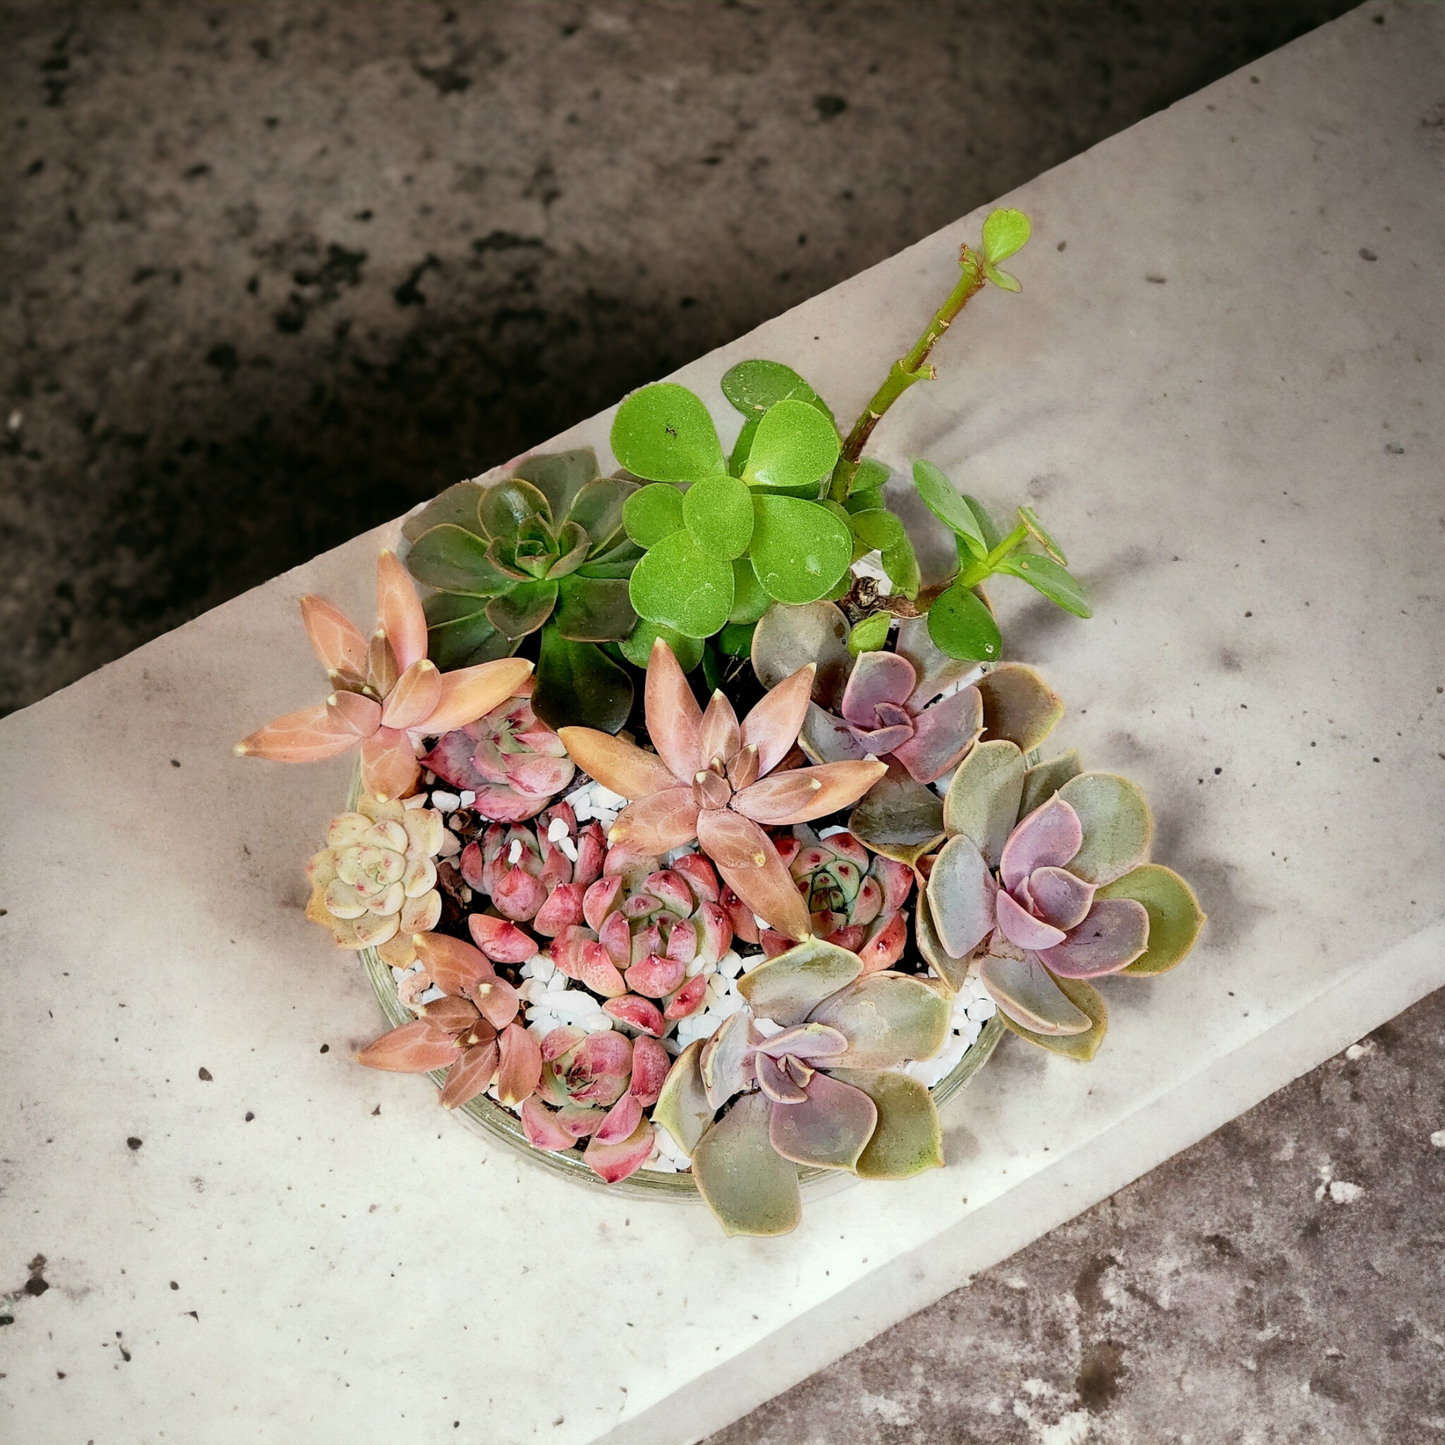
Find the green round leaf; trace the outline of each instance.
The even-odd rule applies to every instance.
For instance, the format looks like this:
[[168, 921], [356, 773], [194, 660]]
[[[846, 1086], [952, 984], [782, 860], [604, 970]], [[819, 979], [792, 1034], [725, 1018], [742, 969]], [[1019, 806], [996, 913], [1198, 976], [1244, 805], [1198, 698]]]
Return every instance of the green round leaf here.
[[813, 602], [831, 593], [847, 572], [852, 558], [852, 537], [848, 525], [822, 505], [797, 498], [754, 495], [755, 524], [750, 553], [759, 582], [772, 598], [795, 606]]
[[984, 274], [990, 282], [1000, 289], [1016, 293], [1022, 290], [1021, 283], [1014, 277], [996, 268], [986, 260], [983, 264]]
[[1141, 788], [1126, 778], [1103, 772], [1083, 772], [1060, 787], [1057, 797], [1070, 804], [1079, 817], [1083, 830], [1083, 844], [1066, 868], [1087, 883], [1103, 886], [1125, 875], [1146, 858], [1152, 833], [1152, 818]]
[[1002, 541], [1003, 535], [989, 512], [978, 499], [968, 494], [962, 494], [977, 520], [982, 532], [987, 548], [991, 551], [999, 547]]
[[985, 220], [982, 233], [984, 254], [987, 260], [995, 265], [1019, 251], [1029, 240], [1031, 233], [1031, 224], [1027, 215], [1016, 209], [997, 208]]
[[716, 645], [719, 651], [728, 656], [741, 657], [749, 655], [757, 623], [730, 623], [717, 635]]
[[489, 543], [457, 524], [445, 523], [430, 528], [416, 539], [406, 559], [406, 565], [413, 576], [426, 585], [446, 591], [486, 597], [508, 590], [516, 581], [497, 572], [487, 559]]
[[1151, 975], [1161, 973], [1176, 966], [1191, 950], [1206, 919], [1195, 894], [1186, 881], [1171, 869], [1155, 864], [1144, 864], [1100, 889], [1095, 897], [1133, 899], [1144, 906], [1149, 916], [1148, 946], [1146, 952], [1121, 971], [1133, 975]]
[[989, 550], [983, 531], [967, 500], [958, 493], [939, 468], [924, 458], [913, 462], [913, 478], [920, 497], [932, 512], [959, 536], [973, 556], [982, 559]]
[[912, 544], [906, 535], [900, 543], [882, 550], [881, 561], [885, 572], [892, 583], [894, 591], [912, 600], [916, 598], [922, 586], [922, 573]]
[[881, 489], [891, 477], [891, 471], [887, 466], [871, 457], [859, 462], [849, 485], [849, 496]]
[[730, 475], [741, 476], [757, 432], [760, 417], [752, 416], [744, 423], [728, 460], [728, 470]]
[[663, 538], [637, 563], [630, 580], [630, 597], [637, 614], [693, 638], [707, 638], [718, 631], [727, 623], [734, 598], [734, 576], [732, 564], [707, 553], [684, 528]]
[[965, 660], [997, 660], [1001, 652], [1001, 634], [992, 614], [986, 606], [970, 589], [956, 583], [934, 602], [928, 613], [928, 632], [934, 644], [949, 657]]
[[893, 514], [885, 509], [872, 509], [852, 512], [850, 518], [853, 533], [867, 550], [887, 550], [907, 541], [907, 534], [900, 520]]
[[743, 482], [735, 477], [721, 475], [695, 482], [683, 496], [682, 519], [694, 541], [712, 555], [729, 560], [740, 557], [746, 552], [752, 536], [754, 523], [751, 492]]
[[704, 645], [703, 641], [683, 635], [672, 628], [640, 618], [630, 635], [621, 643], [621, 649], [627, 660], [640, 669], [646, 669], [650, 659], [654, 642], [659, 636], [665, 640], [673, 652], [684, 672], [691, 672], [702, 660]]
[[1018, 513], [1020, 519], [1033, 537], [1044, 549], [1046, 553], [1062, 566], [1067, 566], [1067, 559], [1057, 543], [1044, 527], [1033, 508], [1026, 506], [1019, 506]]
[[729, 624], [755, 624], [773, 604], [773, 600], [762, 587], [749, 557], [743, 556], [733, 560], [734, 582], [734, 601], [728, 617]]
[[656, 483], [642, 487], [627, 498], [622, 509], [623, 522], [628, 535], [637, 544], [645, 548], [654, 546], [665, 537], [681, 529], [683, 525], [682, 491], [670, 483]]
[[780, 362], [763, 360], [750, 360], [737, 364], [722, 377], [721, 388], [734, 407], [746, 417], [756, 419], [779, 402], [792, 399], [808, 403], [833, 422], [833, 414], [816, 392], [799, 374]]
[[537, 716], [553, 730], [568, 726], [584, 726], [615, 734], [626, 722], [633, 704], [633, 685], [625, 669], [612, 660], [595, 644], [564, 639], [553, 624], [543, 629], [531, 703]]
[[658, 482], [689, 482], [727, 471], [714, 423], [703, 402], [687, 388], [673, 383], [659, 383], [642, 388], [623, 400], [613, 424], [610, 441], [614, 453], [623, 466], [639, 477]]
[[1092, 617], [1092, 609], [1082, 588], [1073, 576], [1050, 557], [1031, 554], [1016, 554], [1002, 560], [998, 565], [998, 570], [1021, 578], [1062, 609], [1082, 618]]
[[743, 472], [743, 479], [751, 485], [772, 488], [798, 487], [820, 482], [833, 468], [841, 451], [837, 431], [831, 421], [806, 402], [785, 399], [772, 407], [762, 417]]
[[885, 611], [872, 614], [855, 625], [849, 637], [848, 644], [849, 652], [856, 656], [864, 652], [882, 649], [887, 644], [891, 623], [891, 614]]

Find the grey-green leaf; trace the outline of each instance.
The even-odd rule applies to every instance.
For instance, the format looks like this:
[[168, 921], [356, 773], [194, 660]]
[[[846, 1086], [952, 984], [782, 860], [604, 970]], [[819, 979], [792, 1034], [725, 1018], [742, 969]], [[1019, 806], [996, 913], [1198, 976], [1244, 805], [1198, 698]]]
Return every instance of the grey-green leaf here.
[[1081, 772], [1080, 758], [1077, 749], [1070, 749], [1057, 757], [1038, 764], [1026, 770], [1018, 817], [1023, 818], [1046, 802], [1067, 782]]
[[737, 987], [756, 1015], [769, 1018], [786, 1027], [803, 1022], [819, 1003], [857, 978], [863, 969], [861, 959], [849, 951], [815, 938], [796, 945], [741, 976]]
[[1129, 779], [1103, 772], [1084, 772], [1062, 785], [1057, 795], [1072, 806], [1083, 826], [1083, 843], [1078, 853], [1065, 867], [1086, 882], [1102, 886], [1122, 877], [1146, 859], [1152, 833], [1152, 817], [1141, 789]]
[[565, 518], [574, 499], [583, 486], [600, 475], [596, 455], [590, 447], [558, 453], [535, 455], [527, 458], [514, 469], [514, 475], [533, 484], [547, 497], [554, 518]]
[[406, 558], [406, 565], [413, 576], [426, 585], [446, 591], [479, 596], [492, 596], [510, 589], [516, 580], [506, 577], [493, 568], [487, 558], [489, 543], [472, 531], [452, 523], [444, 523], [430, 528], [416, 539]]
[[692, 1151], [693, 1175], [700, 1193], [729, 1235], [774, 1236], [792, 1231], [802, 1217], [796, 1165], [775, 1152], [770, 1137], [772, 1103], [764, 1094], [754, 1093], [740, 1096], [725, 1115], [707, 1130]]
[[406, 518], [402, 527], [403, 536], [412, 543], [430, 528], [445, 524], [457, 525], [480, 536], [484, 535], [478, 515], [478, 504], [484, 489], [483, 484], [472, 480], [451, 485], [418, 512]]
[[970, 837], [991, 867], [997, 868], [1002, 849], [1017, 819], [1025, 770], [1022, 752], [1014, 743], [1000, 739], [977, 744], [956, 770], [944, 801], [944, 823], [950, 838], [961, 834]]
[[944, 995], [918, 977], [887, 971], [868, 974], [822, 1002], [811, 1013], [808, 1019], [838, 1029], [848, 1040], [848, 1050], [836, 1061], [840, 1067], [867, 1069], [891, 1069], [909, 1060], [932, 1058], [942, 1046], [949, 1029], [951, 1003]]
[[859, 1178], [906, 1179], [927, 1169], [944, 1165], [941, 1123], [929, 1090], [920, 1082], [896, 1071], [869, 1071], [850, 1069], [829, 1069], [835, 1078], [865, 1092], [878, 1110], [877, 1126], [854, 1169]]

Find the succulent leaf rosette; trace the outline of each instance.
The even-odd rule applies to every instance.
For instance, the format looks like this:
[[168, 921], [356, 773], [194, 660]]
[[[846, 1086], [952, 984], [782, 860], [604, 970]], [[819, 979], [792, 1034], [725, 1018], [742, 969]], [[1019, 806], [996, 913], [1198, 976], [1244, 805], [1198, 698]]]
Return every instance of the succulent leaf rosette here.
[[1177, 965], [1192, 948], [1205, 918], [1189, 885], [1171, 869], [1147, 861], [1153, 823], [1142, 792], [1131, 781], [1105, 772], [1081, 772], [1076, 751], [1030, 768], [1016, 744], [1000, 738], [979, 744], [960, 767], [950, 785], [942, 813], [948, 842], [919, 868], [928, 880], [919, 902], [917, 934], [920, 951], [939, 975], [955, 987], [972, 971], [988, 989], [1010, 1029], [1046, 1050], [1085, 1060], [1094, 1057], [1108, 1024], [1104, 1001], [1089, 981], [1113, 973], [1157, 974]]
[[690, 1156], [698, 1190], [729, 1234], [774, 1235], [790, 1231], [801, 1217], [798, 1165], [847, 1171], [863, 1178], [904, 1178], [943, 1163], [939, 1117], [926, 1087], [896, 1070], [910, 1059], [931, 1057], [943, 1045], [951, 1006], [941, 990], [921, 978], [887, 971], [866, 974], [857, 954], [814, 939], [759, 965], [739, 981], [750, 1008], [730, 1016], [709, 1040], [694, 1042], [677, 1057], [662, 1087], [652, 1116]]

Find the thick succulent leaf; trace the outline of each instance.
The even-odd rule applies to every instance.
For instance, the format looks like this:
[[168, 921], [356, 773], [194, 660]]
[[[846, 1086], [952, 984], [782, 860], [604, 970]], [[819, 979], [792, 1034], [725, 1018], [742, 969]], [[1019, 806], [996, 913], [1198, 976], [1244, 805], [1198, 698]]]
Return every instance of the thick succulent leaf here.
[[1142, 903], [1126, 898], [1097, 900], [1083, 921], [1054, 945], [1024, 944], [1038, 949], [1041, 961], [1056, 977], [1091, 978], [1119, 971], [1144, 953], [1148, 944], [1149, 916]]
[[315, 653], [329, 673], [340, 673], [363, 678], [367, 669], [368, 642], [358, 628], [335, 606], [315, 596], [302, 596], [300, 605], [305, 628]]
[[[326, 709], [333, 726], [338, 732], [349, 731], [358, 739], [371, 736], [384, 722], [382, 708], [374, 699], [352, 691], [340, 690], [327, 696]], [[386, 721], [385, 726], [396, 727], [396, 722]], [[424, 661], [420, 664], [414, 664], [413, 671], [425, 665]], [[433, 680], [436, 672], [432, 668]]]
[[809, 663], [815, 665], [812, 698], [823, 707], [837, 707], [854, 661], [848, 651], [849, 623], [840, 609], [828, 601], [798, 607], [772, 604], [760, 619], [754, 632], [751, 655], [754, 672], [763, 686], [771, 688]]
[[1078, 749], [1070, 749], [1057, 757], [1036, 765], [1026, 770], [1019, 810], [1021, 820], [1053, 797], [1062, 786], [1081, 771]]
[[1006, 663], [985, 674], [976, 684], [983, 699], [985, 735], [991, 739], [1005, 739], [1014, 743], [1026, 753], [1040, 746], [1063, 715], [1066, 706], [1033, 668], [1017, 663]]
[[916, 489], [927, 507], [957, 535], [961, 538], [972, 556], [982, 559], [989, 550], [978, 521], [970, 505], [956, 490], [939, 468], [928, 460], [920, 459], [913, 462], [912, 473]]
[[428, 530], [417, 539], [407, 557], [406, 564], [413, 576], [426, 585], [447, 591], [476, 596], [493, 596], [510, 589], [514, 580], [497, 571], [486, 558], [490, 543], [473, 532], [452, 524], [442, 524]]
[[903, 1179], [944, 1164], [941, 1124], [929, 1090], [921, 1082], [899, 1072], [834, 1069], [832, 1077], [867, 1094], [874, 1104], [878, 1115], [876, 1128], [855, 1167], [858, 1177], [869, 1179]]
[[672, 629], [644, 619], [638, 619], [631, 633], [621, 643], [622, 652], [629, 662], [640, 669], [648, 666], [655, 641], [661, 638], [674, 654], [684, 672], [691, 672], [701, 662], [705, 645], [702, 640], [686, 637]]
[[[873, 458], [865, 458], [858, 463], [849, 485], [849, 498], [874, 493], [881, 495], [881, 490], [891, 477], [891, 469], [883, 463]], [[866, 509], [870, 509], [880, 503], [868, 503]], [[849, 510], [862, 510], [866, 507], [858, 507]]]
[[600, 476], [596, 455], [590, 447], [563, 452], [530, 456], [514, 468], [514, 475], [534, 485], [547, 498], [553, 518], [564, 518], [573, 500], [582, 487]]
[[854, 552], [860, 557], [873, 550], [886, 551], [907, 541], [907, 534], [901, 521], [884, 507], [865, 509], [852, 509], [849, 513], [850, 525], [857, 541]]
[[426, 655], [426, 620], [415, 587], [402, 564], [390, 550], [384, 548], [378, 557], [377, 592], [377, 614], [379, 627], [384, 632], [396, 658], [398, 668], [401, 672]]
[[477, 481], [465, 481], [450, 486], [419, 511], [407, 517], [403, 523], [402, 533], [408, 542], [414, 543], [427, 531], [439, 525], [456, 525], [479, 536], [485, 536], [479, 520], [478, 505], [485, 486]]
[[726, 625], [734, 601], [734, 575], [731, 563], [701, 548], [685, 528], [668, 535], [655, 544], [637, 564], [630, 578], [630, 598], [638, 614], [695, 638], [708, 638]]
[[444, 1108], [455, 1109], [469, 1102], [483, 1092], [491, 1082], [496, 1073], [499, 1060], [499, 1047], [494, 1041], [466, 1049], [450, 1068], [442, 1088], [439, 1101]]
[[584, 1161], [605, 1183], [616, 1183], [628, 1177], [643, 1165], [651, 1154], [655, 1136], [652, 1126], [643, 1118], [629, 1138], [621, 1142], [605, 1143], [595, 1136], [589, 1142], [583, 1156]]
[[533, 664], [527, 659], [505, 657], [442, 674], [440, 701], [424, 726], [430, 734], [439, 736], [478, 720], [508, 698], [517, 694], [533, 671]]
[[1017, 817], [1025, 770], [1022, 752], [1014, 743], [1002, 739], [979, 743], [956, 770], [945, 798], [943, 811], [945, 826], [950, 837], [965, 835], [972, 839], [990, 866], [997, 866], [1005, 843]]
[[737, 364], [724, 375], [720, 384], [725, 396], [737, 410], [750, 419], [759, 418], [771, 407], [784, 400], [803, 401], [814, 407], [830, 421], [834, 420], [831, 410], [806, 380], [795, 371], [781, 363], [767, 360], [749, 360]]
[[1019, 577], [1065, 611], [1085, 619], [1092, 617], [1092, 608], [1082, 587], [1070, 573], [1049, 556], [1017, 553], [999, 562], [998, 570]]
[[608, 835], [608, 842], [614, 845], [624, 843], [636, 851], [649, 855], [659, 855], [689, 842], [699, 836], [700, 810], [691, 787], [674, 786], [638, 799], [622, 810]]
[[700, 1193], [729, 1235], [775, 1236], [792, 1231], [802, 1217], [796, 1165], [778, 1154], [769, 1139], [773, 1104], [759, 1093], [739, 1098], [726, 1115], [711, 1126], [692, 1149], [693, 1177]]
[[891, 762], [887, 771], [872, 787], [855, 808], [848, 821], [849, 830], [872, 851], [910, 866], [934, 847], [945, 836], [943, 802], [934, 791], [916, 782], [901, 765]]
[[995, 899], [999, 929], [1007, 940], [1019, 948], [1040, 951], [1048, 950], [1065, 942], [1066, 932], [1036, 917], [1015, 900], [1009, 892], [999, 889]]
[[1026, 214], [1016, 209], [997, 208], [991, 212], [985, 221], [982, 234], [984, 254], [989, 263], [995, 265], [1022, 249], [1030, 238], [1031, 224]]
[[1000, 878], [1005, 888], [1014, 890], [1038, 868], [1063, 868], [1076, 854], [1082, 842], [1083, 830], [1077, 814], [1069, 804], [1055, 796], [1047, 804], [1030, 814], [1014, 828], [1003, 849], [1000, 861]]
[[680, 783], [660, 757], [629, 742], [595, 729], [583, 727], [564, 727], [558, 730], [562, 743], [577, 766], [615, 793], [627, 798], [640, 799], [665, 789], [681, 787]]
[[625, 478], [612, 477], [590, 481], [580, 489], [565, 514], [567, 522], [580, 526], [589, 539], [589, 553], [594, 556], [604, 553], [618, 541], [622, 539], [624, 505], [639, 489], [638, 484]]
[[522, 1126], [528, 1140], [535, 1148], [554, 1152], [570, 1149], [576, 1142], [576, 1137], [561, 1124], [555, 1111], [543, 1104], [538, 1096], [534, 1095], [523, 1102], [521, 1109]]
[[976, 664], [967, 660], [952, 658], [935, 646], [928, 632], [927, 615], [899, 620], [895, 649], [898, 654], [908, 659], [915, 669], [918, 680], [913, 693], [905, 702], [911, 711], [920, 711], [949, 686], [967, 677], [976, 670]]
[[837, 1030], [814, 1021], [786, 1028], [757, 1045], [757, 1055], [777, 1059], [792, 1058], [821, 1067], [830, 1067], [822, 1061], [839, 1058], [848, 1048], [848, 1039]]
[[956, 993], [961, 989], [966, 978], [972, 957], [971, 953], [961, 957], [950, 954], [939, 938], [932, 919], [932, 910], [925, 887], [919, 891], [915, 913], [915, 937], [920, 953], [950, 989]]
[[1001, 1008], [1000, 1015], [1005, 1026], [1021, 1037], [1050, 1052], [1082, 1062], [1089, 1062], [1095, 1055], [1107, 1029], [1107, 1011], [1103, 998], [1090, 984], [1082, 980], [1059, 978], [1055, 983], [1071, 1005], [1089, 1021], [1087, 1029], [1071, 1034], [1050, 1034], [1033, 1031], [1022, 1024]]
[[1144, 864], [1100, 889], [1096, 895], [1097, 899], [1133, 899], [1145, 907], [1149, 917], [1148, 944], [1145, 952], [1122, 971], [1138, 977], [1165, 972], [1175, 966], [1192, 950], [1206, 918], [1190, 885], [1173, 870], [1158, 864]]
[[290, 763], [322, 760], [345, 752], [357, 743], [356, 731], [334, 718], [325, 705], [321, 704], [283, 715], [245, 738], [236, 748], [237, 755], [262, 757], [270, 760]]
[[950, 1028], [951, 1001], [919, 977], [884, 971], [866, 975], [814, 1007], [809, 1019], [841, 1031], [849, 1041], [848, 1051], [837, 1060], [838, 1066], [866, 1069], [891, 1069], [908, 1060], [931, 1058], [941, 1048]]
[[734, 758], [741, 747], [740, 727], [734, 708], [725, 694], [719, 689], [714, 691], [703, 713], [698, 732], [698, 748], [701, 767], [708, 767], [715, 763]]
[[847, 807], [862, 797], [887, 771], [887, 765], [879, 760], [865, 760], [830, 763], [808, 768], [791, 770], [760, 779], [734, 796], [732, 806], [742, 815], [766, 826], [783, 826], [810, 821]]
[[814, 680], [814, 667], [809, 663], [772, 687], [742, 721], [740, 739], [742, 747], [758, 746], [758, 775], [767, 775], [790, 751], [810, 706], [809, 700]]
[[[645, 710], [649, 735], [659, 755], [678, 781], [690, 782], [700, 766], [699, 733], [702, 713], [676, 656], [659, 640], [654, 642], [645, 680]], [[641, 795], [624, 793], [624, 797], [637, 797]]]
[[586, 531], [578, 522], [568, 521], [562, 525], [557, 538], [558, 557], [542, 574], [546, 579], [559, 580], [568, 577], [577, 571], [585, 560], [591, 545]]
[[413, 939], [416, 953], [433, 984], [451, 997], [459, 996], [478, 982], [496, 976], [492, 964], [480, 950], [462, 940], [438, 933], [421, 933]]
[[733, 560], [734, 584], [734, 601], [728, 617], [729, 624], [751, 624], [756, 622], [775, 604], [759, 582], [750, 557], [742, 556]]
[[518, 1023], [511, 1023], [498, 1035], [500, 1058], [496, 1080], [499, 1101], [505, 1106], [520, 1103], [535, 1092], [541, 1076], [542, 1062], [539, 1042]]
[[818, 1072], [809, 1082], [805, 1099], [796, 1103], [774, 1103], [769, 1135], [773, 1148], [783, 1157], [808, 1166], [853, 1170], [877, 1125], [878, 1111], [868, 1093]]
[[908, 660], [893, 652], [869, 651], [859, 657], [843, 694], [841, 713], [846, 720], [863, 729], [879, 727], [876, 708], [883, 703], [902, 704], [913, 692], [916, 682], [916, 671]]
[[653, 483], [642, 487], [627, 498], [623, 508], [623, 518], [628, 536], [641, 547], [649, 548], [683, 527], [683, 493], [676, 485], [669, 483]]
[[863, 653], [883, 649], [887, 643], [892, 621], [891, 614], [881, 610], [861, 620], [853, 629], [848, 642], [849, 651], [855, 658]]
[[451, 1035], [434, 1023], [421, 1019], [393, 1030], [359, 1051], [357, 1061], [369, 1067], [396, 1072], [419, 1073], [449, 1067], [458, 1058], [458, 1049]]
[[969, 494], [962, 494], [972, 510], [982, 530], [986, 544], [990, 551], [997, 549], [1002, 542], [1003, 534], [993, 517], [977, 498]]
[[1070, 871], [1088, 882], [1103, 886], [1128, 873], [1146, 859], [1152, 834], [1152, 818], [1141, 788], [1121, 776], [1100, 772], [1083, 772], [1065, 784], [1056, 795], [1073, 806], [1083, 827], [1083, 844], [1068, 865]]
[[1018, 959], [989, 953], [981, 960], [978, 970], [979, 977], [1009, 1022], [1019, 1024], [1029, 1032], [1050, 1036], [1073, 1035], [1087, 1032], [1094, 1024], [1094, 1019], [1077, 1006], [1034, 954]]
[[918, 783], [932, 783], [955, 765], [976, 740], [981, 726], [982, 706], [977, 690], [970, 686], [933, 703], [913, 718], [914, 731], [912, 739], [894, 748], [894, 755]]
[[810, 604], [826, 596], [847, 573], [852, 556], [852, 538], [848, 525], [823, 505], [799, 498], [754, 494], [755, 527], [749, 554], [761, 585], [775, 600], [794, 605]]
[[[789, 939], [803, 939], [809, 937], [810, 921], [807, 907], [771, 839], [752, 821], [731, 810], [703, 810], [696, 815], [696, 834], [701, 848], [713, 861], [722, 877], [748, 909]], [[665, 847], [649, 851], [664, 852]]]
[[363, 786], [369, 794], [384, 801], [404, 797], [410, 793], [420, 770], [407, 734], [386, 728], [380, 728], [361, 743], [361, 771]]
[[752, 486], [768, 488], [798, 488], [817, 483], [830, 473], [838, 460], [840, 445], [836, 427], [831, 420], [808, 402], [790, 399], [776, 402], [762, 416], [742, 473], [742, 480]]
[[494, 483], [487, 488], [479, 502], [479, 515], [485, 532], [494, 539], [516, 540], [529, 519], [537, 517], [550, 526], [554, 519], [546, 496], [529, 482], [518, 478], [511, 478]]
[[927, 615], [930, 638], [941, 651], [956, 659], [976, 661], [993, 661], [999, 658], [1001, 650], [1001, 633], [990, 609], [975, 592], [959, 583], [954, 583], [934, 602]]
[[868, 754], [864, 746], [857, 740], [848, 724], [811, 702], [798, 737], [798, 744], [813, 762], [822, 763], [864, 759]]
[[696, 481], [684, 494], [682, 512], [684, 524], [698, 546], [711, 555], [729, 560], [742, 557], [747, 551], [752, 537], [754, 521], [751, 493], [746, 485], [736, 477], [721, 475]]
[[574, 641], [564, 636], [558, 623], [548, 623], [543, 630], [531, 706], [539, 719], [554, 730], [576, 726], [588, 727], [606, 733], [622, 729], [632, 709], [634, 689], [628, 673], [592, 642]]
[[558, 602], [553, 621], [558, 632], [570, 641], [583, 642], [619, 641], [629, 636], [638, 619], [630, 601], [628, 581], [621, 579], [592, 579], [573, 574], [558, 582]]
[[785, 1027], [804, 1022], [823, 1001], [854, 982], [862, 972], [862, 963], [856, 954], [815, 938], [787, 950], [739, 977], [738, 988], [756, 1016], [770, 1018]]
[[1062, 867], [1046, 866], [1033, 871], [1029, 878], [1028, 887], [1036, 914], [1048, 923], [1067, 932], [1083, 921], [1094, 901], [1096, 889]]
[[508, 638], [494, 627], [484, 613], [487, 599], [440, 592], [426, 598], [423, 604], [428, 623], [428, 656], [445, 672], [512, 655], [521, 640]]
[[519, 639], [537, 630], [554, 611], [560, 585], [555, 581], [543, 580], [516, 584], [510, 592], [491, 598], [485, 609], [488, 621], [508, 638]]
[[726, 1102], [745, 1087], [750, 1077], [748, 1070], [753, 1034], [750, 1014], [744, 1009], [729, 1016], [703, 1045], [699, 1071], [707, 1112], [706, 1121], [698, 1128], [698, 1134]]
[[642, 557], [644, 549], [625, 536], [621, 536], [608, 550], [593, 555], [578, 571], [579, 576], [593, 578], [628, 578], [637, 562]]
[[645, 387], [627, 397], [620, 406], [611, 429], [611, 448], [621, 464], [635, 475], [651, 481], [687, 483], [726, 471], [726, 464], [714, 424], [703, 402], [687, 388], [673, 383], [659, 383]]
[[761, 416], [752, 416], [745, 421], [734, 444], [733, 449], [728, 459], [728, 469], [730, 476], [741, 477], [761, 420]]
[[441, 690], [440, 674], [435, 664], [423, 656], [405, 670], [386, 699], [381, 712], [381, 724], [390, 728], [407, 729], [421, 725], [431, 714], [440, 700]]

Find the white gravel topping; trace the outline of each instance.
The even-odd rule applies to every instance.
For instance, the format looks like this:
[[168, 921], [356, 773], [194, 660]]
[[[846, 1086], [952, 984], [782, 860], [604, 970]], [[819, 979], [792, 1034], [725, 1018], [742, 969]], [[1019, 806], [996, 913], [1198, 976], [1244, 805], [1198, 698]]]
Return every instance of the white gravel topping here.
[[442, 790], [434, 790], [431, 794], [430, 801], [433, 808], [444, 814], [455, 811], [460, 805], [460, 797], [456, 794]]

